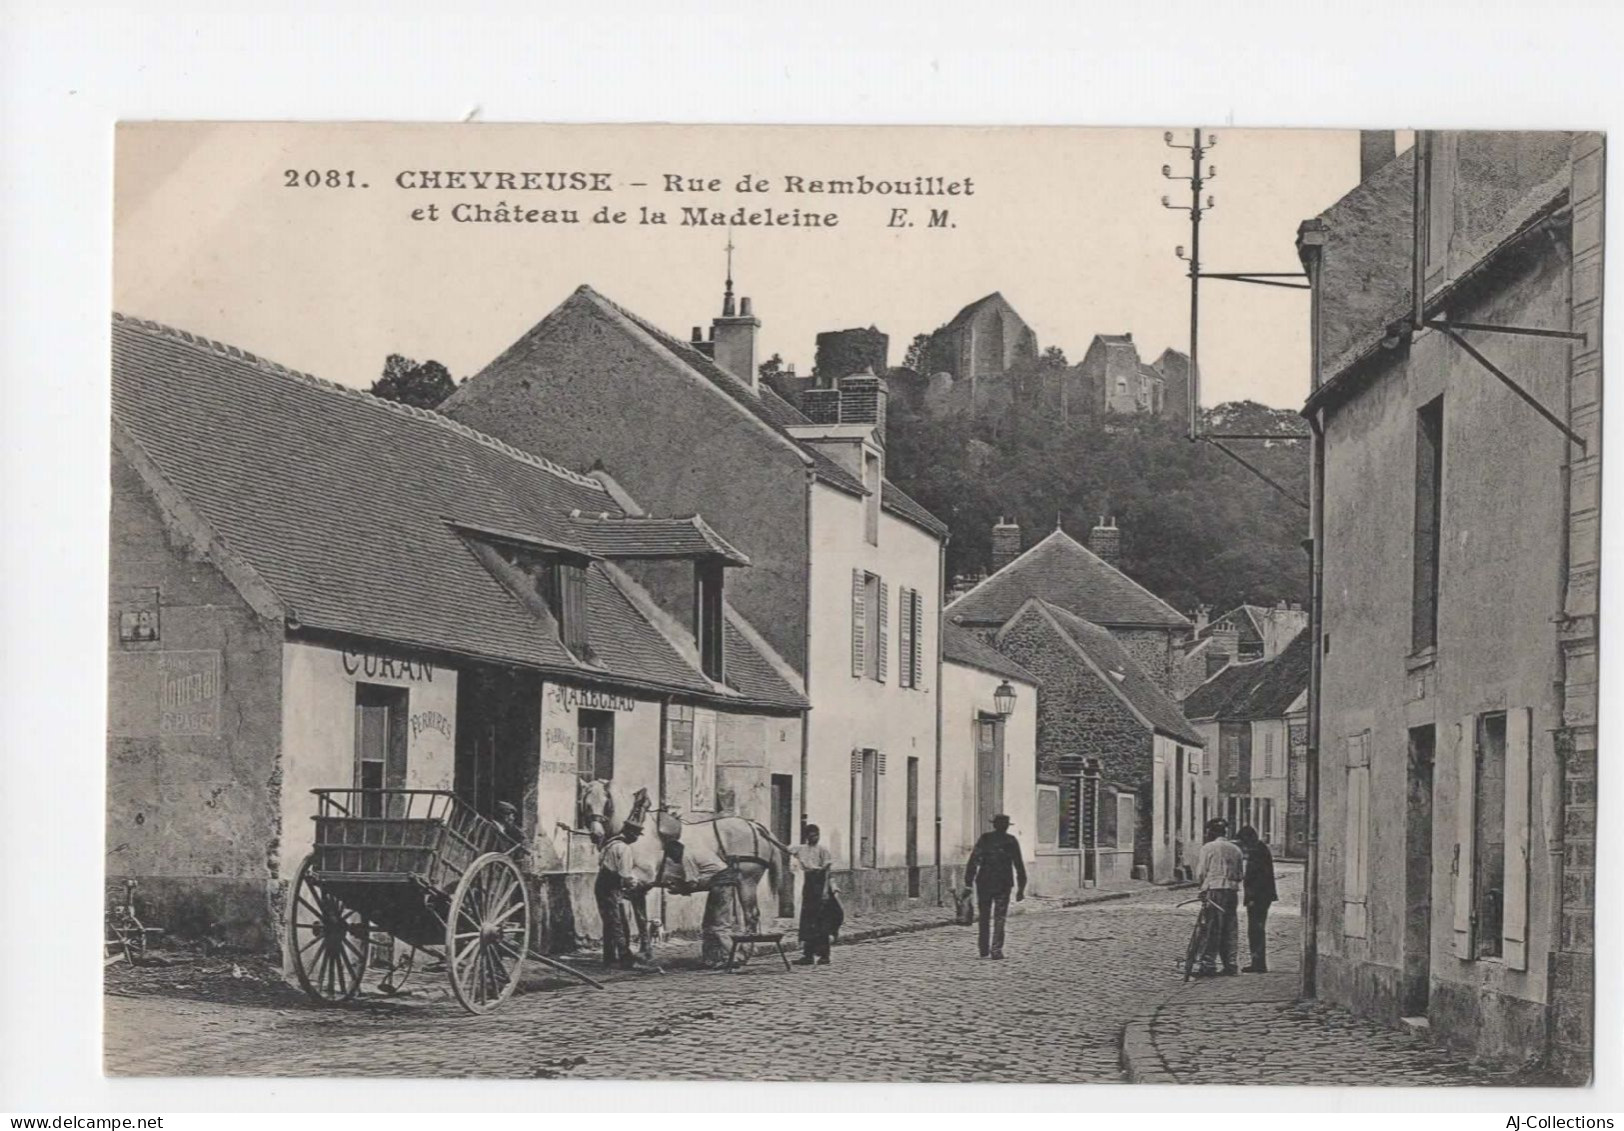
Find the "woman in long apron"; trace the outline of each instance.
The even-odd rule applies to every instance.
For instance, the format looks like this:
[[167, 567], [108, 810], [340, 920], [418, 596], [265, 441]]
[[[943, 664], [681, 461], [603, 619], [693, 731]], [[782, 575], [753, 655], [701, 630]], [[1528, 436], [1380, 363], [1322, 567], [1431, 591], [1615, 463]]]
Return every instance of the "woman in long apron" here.
[[791, 851], [803, 872], [799, 933], [804, 955], [797, 961], [797, 965], [830, 964], [830, 947], [825, 902], [831, 896], [830, 880], [833, 858], [829, 850], [820, 844], [819, 826], [808, 824], [805, 829], [803, 844]]

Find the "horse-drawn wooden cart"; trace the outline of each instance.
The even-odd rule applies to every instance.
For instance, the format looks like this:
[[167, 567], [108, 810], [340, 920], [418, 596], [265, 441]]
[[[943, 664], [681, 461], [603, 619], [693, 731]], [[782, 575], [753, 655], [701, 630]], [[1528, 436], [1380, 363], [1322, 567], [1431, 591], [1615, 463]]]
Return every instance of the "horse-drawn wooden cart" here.
[[287, 921], [289, 950], [299, 983], [312, 998], [329, 1003], [351, 999], [359, 989], [370, 963], [374, 931], [444, 963], [457, 1001], [471, 1013], [486, 1013], [499, 1005], [514, 991], [529, 955], [534, 911], [530, 890], [517, 858], [524, 850], [502, 828], [447, 791], [398, 789], [316, 789], [315, 848], [303, 862], [293, 884]]

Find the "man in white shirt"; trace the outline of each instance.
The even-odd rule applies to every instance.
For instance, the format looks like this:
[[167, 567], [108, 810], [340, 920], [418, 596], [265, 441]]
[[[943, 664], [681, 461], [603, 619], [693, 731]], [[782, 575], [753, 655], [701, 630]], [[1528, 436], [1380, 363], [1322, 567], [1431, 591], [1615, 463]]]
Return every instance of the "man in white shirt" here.
[[1227, 823], [1221, 818], [1214, 818], [1206, 824], [1206, 841], [1199, 853], [1196, 876], [1202, 900], [1221, 913], [1221, 930], [1211, 935], [1196, 976], [1212, 976], [1218, 973], [1217, 964], [1221, 955], [1224, 975], [1238, 975], [1238, 898], [1244, 875], [1244, 857], [1241, 849], [1227, 838]]
[[603, 960], [606, 967], [617, 965], [630, 969], [635, 965], [631, 941], [631, 932], [624, 892], [637, 883], [630, 845], [644, 832], [641, 822], [626, 820], [619, 834], [607, 840], [602, 850], [594, 890], [602, 926]]

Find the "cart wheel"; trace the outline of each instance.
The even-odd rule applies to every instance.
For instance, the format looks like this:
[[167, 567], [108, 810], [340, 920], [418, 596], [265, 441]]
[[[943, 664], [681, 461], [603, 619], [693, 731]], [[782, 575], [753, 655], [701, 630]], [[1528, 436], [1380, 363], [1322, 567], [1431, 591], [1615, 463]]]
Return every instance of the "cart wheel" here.
[[518, 983], [528, 951], [532, 913], [530, 893], [516, 864], [505, 854], [489, 853], [472, 862], [456, 888], [447, 920], [446, 953], [453, 991], [460, 1004], [471, 1013], [489, 1012], [507, 998]]
[[330, 1003], [348, 1000], [359, 990], [368, 962], [368, 927], [359, 913], [344, 906], [336, 895], [324, 889], [311, 874], [314, 855], [305, 858], [294, 881], [288, 918], [289, 948], [298, 982], [311, 998]]

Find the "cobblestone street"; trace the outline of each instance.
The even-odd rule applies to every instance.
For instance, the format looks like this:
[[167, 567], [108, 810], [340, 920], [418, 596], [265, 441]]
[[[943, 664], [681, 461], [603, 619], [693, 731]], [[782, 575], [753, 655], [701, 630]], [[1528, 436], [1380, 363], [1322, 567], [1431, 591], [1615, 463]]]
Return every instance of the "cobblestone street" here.
[[[114, 1075], [368, 1075], [659, 1078], [734, 1078], [871, 1081], [1122, 1082], [1124, 1027], [1166, 1003], [1150, 1028], [1173, 1081], [1203, 1083], [1469, 1083], [1485, 1081], [1410, 1039], [1291, 1002], [1291, 975], [1183, 983], [1175, 966], [1195, 916], [1189, 890], [1148, 889], [1120, 900], [1012, 915], [1005, 962], [978, 960], [973, 927], [939, 927], [838, 946], [831, 967], [785, 969], [761, 958], [734, 975], [687, 969], [620, 978], [601, 991], [549, 982], [522, 993], [493, 1015], [471, 1018], [437, 993], [407, 1003], [374, 997], [343, 1008], [318, 1008], [279, 986], [251, 1001], [216, 1002], [179, 988], [163, 995], [118, 990], [107, 994], [106, 1067]], [[1271, 933], [1277, 971], [1295, 966], [1299, 872], [1287, 869]], [[1202, 1004], [1213, 993], [1230, 1004]]]

